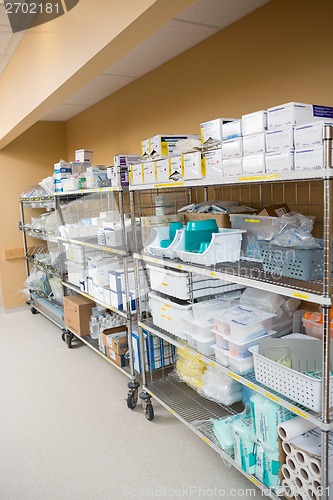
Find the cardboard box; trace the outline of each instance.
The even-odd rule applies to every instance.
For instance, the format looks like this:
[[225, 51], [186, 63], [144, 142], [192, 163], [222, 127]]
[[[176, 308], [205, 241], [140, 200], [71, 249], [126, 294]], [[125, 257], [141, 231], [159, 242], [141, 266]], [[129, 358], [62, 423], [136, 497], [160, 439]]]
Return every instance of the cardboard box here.
[[199, 152], [189, 152], [191, 153], [186, 153], [182, 155], [182, 171], [184, 180], [188, 180], [199, 179], [203, 178], [205, 176], [203, 158], [202, 154]]
[[166, 158], [175, 154], [178, 142], [184, 140], [193, 138], [195, 139], [199, 139], [199, 135], [187, 135], [157, 135], [150, 138], [150, 154], [152, 158], [157, 159], [161, 159]]
[[200, 132], [201, 140], [202, 144], [209, 140], [217, 141], [217, 145], [222, 142], [222, 125], [229, 122], [234, 119], [228, 118], [217, 118], [200, 124]]
[[196, 220], [203, 220], [212, 219], [216, 220], [217, 224], [219, 228], [230, 228], [231, 226], [230, 221], [229, 214], [215, 214], [193, 213], [185, 213], [184, 216], [185, 224], [189, 221]]
[[327, 119], [333, 119], [333, 109], [332, 107], [309, 104], [293, 102], [289, 102], [278, 106], [272, 107], [268, 109], [268, 128], [270, 129], [282, 127], [289, 125], [299, 125], [308, 123], [312, 121]]
[[162, 159], [155, 162], [155, 176], [156, 182], [161, 183], [167, 182], [169, 181], [170, 173], [170, 165], [169, 160], [171, 159]]
[[113, 350], [117, 354], [121, 355], [126, 353], [128, 349], [127, 332], [127, 326], [120, 326], [105, 330], [102, 334], [102, 341], [104, 346]]
[[243, 137], [243, 152], [244, 156], [258, 154], [267, 152], [266, 151], [266, 132], [260, 132], [260, 133], [248, 135]]
[[203, 161], [207, 179], [217, 178], [218, 179], [223, 177], [223, 166], [222, 153], [222, 149], [216, 149], [214, 150], [210, 150], [203, 153]]
[[286, 126], [286, 127], [279, 129], [268, 130], [266, 134], [266, 148], [267, 152], [272, 152], [284, 150], [290, 150], [294, 148], [294, 130], [293, 126]]
[[294, 150], [285, 150], [287, 151], [282, 151], [266, 153], [266, 173], [275, 173], [294, 170]]
[[317, 120], [319, 121], [309, 123], [304, 125], [300, 125], [296, 126], [294, 131], [295, 141], [295, 147], [300, 149], [317, 146], [321, 146], [323, 143], [323, 127], [326, 125], [333, 125], [333, 120]]
[[252, 155], [243, 157], [243, 174], [246, 175], [256, 175], [260, 174], [265, 173], [266, 169], [265, 160], [265, 155], [266, 154], [262, 153], [260, 154]]
[[111, 349], [107, 347], [106, 349], [106, 353], [107, 357], [113, 361], [114, 363], [123, 368], [127, 366], [128, 366], [128, 359], [126, 359], [124, 354], [120, 355], [116, 353]]
[[314, 148], [300, 149], [295, 149], [295, 170], [307, 170], [320, 169], [324, 168], [324, 153], [323, 146], [312, 147]]
[[154, 161], [150, 161], [142, 164], [142, 170], [143, 184], [155, 184], [156, 180], [155, 173], [155, 163]]
[[243, 138], [241, 137], [225, 140], [222, 143], [222, 150], [223, 160], [232, 158], [242, 156], [243, 152]]
[[93, 156], [93, 150], [88, 150], [83, 149], [79, 150], [76, 150], [75, 153], [75, 162], [92, 162]]
[[141, 156], [142, 157], [148, 156], [150, 153], [150, 139], [145, 139], [140, 142], [140, 146]]
[[236, 157], [234, 158], [228, 159], [224, 159], [223, 162], [223, 173], [224, 177], [236, 177], [243, 174], [243, 158], [241, 157]]
[[222, 124], [222, 140], [232, 139], [237, 137], [242, 136], [242, 121], [239, 119], [231, 121]]
[[290, 207], [286, 204], [278, 204], [276, 205], [268, 206], [258, 213], [259, 217], [260, 216], [282, 217], [281, 216], [291, 212]]
[[114, 158], [114, 166], [117, 167], [129, 166], [129, 165], [142, 162], [140, 156], [132, 155], [115, 155]]
[[170, 174], [169, 176], [170, 180], [178, 180], [182, 178], [182, 157], [180, 154], [179, 156], [175, 156], [168, 159], [169, 165], [169, 170]]
[[264, 132], [267, 128], [267, 110], [261, 110], [256, 112], [250, 113], [242, 116], [242, 130], [243, 136], [248, 135]]
[[80, 336], [85, 336], [89, 335], [89, 324], [92, 313], [92, 309], [96, 304], [90, 300], [84, 297], [80, 296], [64, 296], [64, 321], [65, 327], [67, 327], [77, 335]]
[[143, 183], [143, 164], [134, 164], [129, 167], [129, 183], [132, 185], [142, 185]]

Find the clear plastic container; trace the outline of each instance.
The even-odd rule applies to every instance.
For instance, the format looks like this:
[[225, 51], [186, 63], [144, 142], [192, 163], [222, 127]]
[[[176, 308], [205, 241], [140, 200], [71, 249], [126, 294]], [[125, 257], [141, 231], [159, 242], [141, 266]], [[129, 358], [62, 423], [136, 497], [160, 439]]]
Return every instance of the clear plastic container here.
[[216, 345], [221, 348], [225, 350], [229, 350], [229, 341], [227, 337], [225, 337], [219, 333], [214, 330], [212, 330], [216, 337]]
[[228, 351], [227, 351], [216, 344], [211, 347], [214, 349], [216, 361], [220, 364], [225, 367], [229, 367], [229, 362]]
[[291, 353], [289, 348], [287, 347], [281, 346], [277, 346], [275, 347], [269, 348], [265, 350], [264, 355], [271, 360], [281, 365], [286, 367], [291, 368], [292, 364], [291, 359]]
[[229, 322], [222, 313], [215, 313], [213, 317], [213, 328], [215, 332], [215, 333], [223, 335], [230, 335], [230, 329]]
[[230, 338], [228, 343], [229, 345], [229, 351], [230, 355], [239, 358], [245, 358], [253, 355], [250, 351], [249, 353], [249, 348], [253, 346], [258, 344], [258, 343], [262, 338], [266, 338], [271, 336], [275, 334], [276, 332], [272, 330], [272, 331], [265, 335], [257, 338], [248, 342], [240, 342]]
[[198, 351], [199, 352], [207, 356], [214, 354], [214, 350], [212, 346], [213, 345], [215, 341], [215, 337], [213, 336], [209, 338], [195, 337], [192, 338], [196, 341], [196, 347]]
[[191, 333], [186, 333], [186, 339], [190, 347], [194, 348], [195, 350], [197, 347], [197, 342], [196, 340]]
[[265, 240], [269, 241], [273, 238], [277, 231], [279, 226], [278, 225], [279, 221], [277, 217], [263, 216], [258, 216], [246, 214], [230, 214], [231, 227], [237, 229], [244, 229], [247, 231], [243, 236], [241, 247], [241, 259], [248, 260], [261, 261], [261, 253], [258, 240]]
[[272, 319], [276, 314], [269, 314], [255, 308], [248, 306], [239, 305], [220, 312], [219, 315], [215, 315], [214, 320], [214, 330], [223, 335], [230, 335], [230, 338], [244, 343], [263, 335], [271, 330]]
[[248, 357], [244, 358], [232, 357], [228, 352], [229, 362], [229, 366], [232, 371], [241, 375], [245, 375], [254, 372], [254, 362], [253, 357], [252, 355]]
[[[305, 330], [307, 335], [313, 337], [313, 338], [322, 339], [323, 333], [323, 324], [316, 322], [315, 321], [306, 319], [303, 317], [302, 319]], [[333, 326], [331, 323], [330, 332], [330, 338], [333, 339]]]
[[212, 338], [212, 331], [213, 321], [206, 321], [194, 320], [191, 322], [192, 326], [192, 333], [194, 337], [199, 337], [204, 339], [208, 339]]

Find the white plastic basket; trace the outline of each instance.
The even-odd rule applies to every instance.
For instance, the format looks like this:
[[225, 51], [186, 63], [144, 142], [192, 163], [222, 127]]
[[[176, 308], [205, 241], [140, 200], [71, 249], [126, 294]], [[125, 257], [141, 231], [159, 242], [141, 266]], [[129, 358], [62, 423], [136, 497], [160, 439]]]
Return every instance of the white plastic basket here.
[[182, 319], [194, 319], [190, 305], [184, 305], [168, 299], [159, 295], [157, 292], [149, 292], [149, 304], [154, 324], [159, 327], [185, 340], [186, 337], [182, 327]]
[[[314, 411], [319, 412], [321, 408], [321, 391], [322, 383], [321, 379], [316, 379], [302, 372], [302, 371], [321, 370], [321, 342], [315, 339], [299, 340], [267, 339], [259, 342], [259, 345], [252, 347], [248, 350], [253, 353], [255, 376], [259, 382], [298, 403]], [[266, 348], [282, 345], [289, 347], [291, 352], [292, 366], [298, 369], [289, 368], [267, 358], [262, 354]], [[330, 386], [330, 399], [329, 404], [333, 407], [333, 377], [331, 377]], [[333, 349], [331, 349], [331, 357], [333, 354]]]

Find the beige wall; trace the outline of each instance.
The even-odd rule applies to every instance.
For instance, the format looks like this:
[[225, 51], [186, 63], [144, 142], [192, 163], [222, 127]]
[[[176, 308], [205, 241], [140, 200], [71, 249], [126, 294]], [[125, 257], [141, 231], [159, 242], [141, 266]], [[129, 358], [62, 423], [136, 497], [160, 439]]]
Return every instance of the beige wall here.
[[110, 163], [115, 153], [138, 153], [140, 140], [158, 133], [198, 133], [200, 122], [220, 116], [237, 117], [245, 113], [290, 101], [296, 101], [329, 105], [333, 105], [333, 68], [330, 62], [332, 54], [331, 23], [333, 16], [333, 2], [329, 0], [272, 0], [271, 2], [214, 36], [141, 78], [67, 122], [69, 157], [73, 159], [73, 150], [84, 147], [94, 149], [96, 163]]
[[19, 206], [20, 196], [24, 189], [37, 183], [44, 178], [52, 174], [54, 163], [61, 158], [66, 156], [67, 143], [66, 145], [65, 123], [40, 122], [32, 127], [0, 152], [0, 170], [2, 174], [2, 185], [0, 201], [0, 225], [2, 229], [0, 239], [0, 280], [2, 307], [6, 309], [21, 306], [24, 302], [23, 296], [17, 292], [22, 289], [25, 277], [24, 259], [10, 260], [4, 260], [4, 250], [12, 248], [22, 248], [22, 233], [18, 231], [17, 223], [20, 219]]

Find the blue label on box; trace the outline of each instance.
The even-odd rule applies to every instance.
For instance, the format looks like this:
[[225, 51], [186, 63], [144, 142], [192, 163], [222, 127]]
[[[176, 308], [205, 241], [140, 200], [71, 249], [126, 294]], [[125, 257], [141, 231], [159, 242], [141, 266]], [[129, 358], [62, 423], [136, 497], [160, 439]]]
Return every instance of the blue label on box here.
[[313, 116], [318, 117], [329, 118], [333, 118], [333, 109], [332, 107], [316, 105], [313, 105]]

